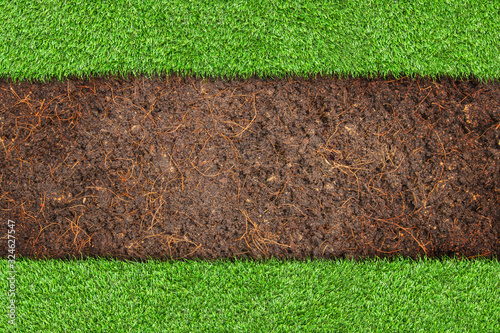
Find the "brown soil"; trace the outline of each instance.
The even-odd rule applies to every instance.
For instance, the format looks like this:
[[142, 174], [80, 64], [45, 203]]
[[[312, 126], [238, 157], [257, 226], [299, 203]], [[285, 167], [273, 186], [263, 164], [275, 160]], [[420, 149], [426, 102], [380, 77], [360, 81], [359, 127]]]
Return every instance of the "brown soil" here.
[[16, 221], [17, 254], [27, 257], [105, 256], [122, 259], [157, 258], [222, 258], [261, 257], [302, 258], [429, 256], [491, 257], [500, 254], [500, 85], [494, 82], [458, 81], [451, 79], [342, 79], [333, 78], [295, 79], [204, 80], [172, 76], [160, 78], [96, 78], [32, 84], [0, 80], [0, 218], [2, 222], [1, 257], [7, 256], [7, 219]]

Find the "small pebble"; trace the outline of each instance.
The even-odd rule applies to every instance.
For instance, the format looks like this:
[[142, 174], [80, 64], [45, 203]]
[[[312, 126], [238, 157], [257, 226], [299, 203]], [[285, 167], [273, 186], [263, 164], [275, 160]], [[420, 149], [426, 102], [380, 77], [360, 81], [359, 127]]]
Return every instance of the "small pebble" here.
[[131, 132], [134, 136], [135, 135], [139, 133], [141, 129], [141, 126], [139, 125], [134, 125], [133, 127], [132, 125]]

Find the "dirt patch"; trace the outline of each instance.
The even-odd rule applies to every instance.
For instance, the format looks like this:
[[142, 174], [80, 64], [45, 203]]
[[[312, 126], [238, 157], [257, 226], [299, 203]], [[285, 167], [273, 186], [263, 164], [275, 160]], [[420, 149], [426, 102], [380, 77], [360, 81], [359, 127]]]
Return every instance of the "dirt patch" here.
[[29, 257], [109, 256], [122, 259], [153, 258], [292, 257], [381, 257], [425, 255], [496, 256], [500, 253], [500, 84], [494, 83], [481, 84], [476, 81], [413, 79], [293, 79], [205, 80], [173, 76], [160, 78], [97, 78], [60, 82], [15, 84], [5, 79], [0, 81], [0, 175], [2, 236], [0, 254], [7, 255], [6, 220], [16, 221], [17, 253]]

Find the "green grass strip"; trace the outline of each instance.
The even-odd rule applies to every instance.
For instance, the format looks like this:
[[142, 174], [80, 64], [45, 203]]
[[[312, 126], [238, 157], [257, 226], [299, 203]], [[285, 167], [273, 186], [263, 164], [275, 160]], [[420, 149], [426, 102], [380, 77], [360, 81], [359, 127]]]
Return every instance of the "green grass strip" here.
[[500, 2], [480, 0], [411, 0], [376, 1], [372, 0], [335, 1], [327, 0], [150, 0], [94, 1], [72, 0], [28, 1], [0, 0], [0, 77], [9, 77], [15, 80], [31, 80], [62, 79], [70, 76], [85, 77], [94, 75], [171, 74], [235, 78], [240, 77], [247, 78], [252, 75], [282, 77], [293, 75], [304, 77], [320, 75], [362, 76], [395, 75], [438, 77], [444, 75], [460, 78], [474, 76], [482, 80], [500, 79]]
[[[489, 260], [416, 260], [397, 258], [394, 262], [380, 259], [357, 262], [348, 260], [330, 261], [289, 261], [269, 260], [261, 262], [251, 261], [172, 261], [168, 262], [150, 261], [144, 263], [101, 260], [70, 261], [21, 259], [17, 262], [16, 287], [17, 332], [251, 332], [500, 332], [500, 265], [497, 259]], [[3, 319], [0, 323], [0, 331], [5, 332], [10, 328]], [[2, 268], [1, 278], [5, 287], [6, 270]], [[2, 293], [2, 304], [6, 303], [6, 291]], [[2, 267], [7, 267], [7, 260], [1, 260]]]

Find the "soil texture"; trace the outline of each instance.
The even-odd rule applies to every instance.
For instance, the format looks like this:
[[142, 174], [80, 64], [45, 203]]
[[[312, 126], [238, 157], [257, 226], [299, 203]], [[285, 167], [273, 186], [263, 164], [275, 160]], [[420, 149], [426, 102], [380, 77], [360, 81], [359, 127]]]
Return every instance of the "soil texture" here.
[[0, 80], [0, 220], [2, 224], [0, 256], [7, 257], [7, 220], [15, 221], [16, 254], [31, 258], [112, 257], [120, 259], [267, 258], [353, 258], [407, 256], [435, 256], [490, 257], [500, 254], [500, 83], [471, 80], [412, 78], [337, 78], [333, 77], [273, 79], [251, 78], [247, 80], [202, 79], [172, 75], [150, 77], [69, 79], [62, 82], [34, 83]]

